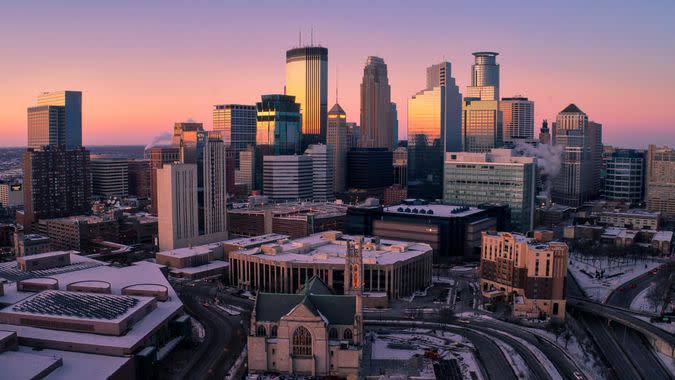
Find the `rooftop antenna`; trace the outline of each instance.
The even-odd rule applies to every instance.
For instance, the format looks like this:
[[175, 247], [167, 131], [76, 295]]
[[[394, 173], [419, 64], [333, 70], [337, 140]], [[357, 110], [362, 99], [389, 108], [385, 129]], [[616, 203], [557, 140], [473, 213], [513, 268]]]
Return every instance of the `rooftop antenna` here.
[[337, 67], [336, 68], [336, 104], [338, 104], [339, 103], [338, 98], [338, 86], [339, 82], [338, 81], [338, 77], [339, 71]]

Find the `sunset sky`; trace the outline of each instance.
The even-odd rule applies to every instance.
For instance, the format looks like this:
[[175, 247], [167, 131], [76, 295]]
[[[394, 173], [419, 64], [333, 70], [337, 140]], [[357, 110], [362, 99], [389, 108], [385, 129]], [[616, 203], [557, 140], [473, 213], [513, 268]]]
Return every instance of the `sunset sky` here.
[[472, 51], [499, 51], [502, 96], [521, 94], [535, 101], [537, 133], [542, 119], [555, 119], [556, 113], [573, 101], [594, 120], [603, 124], [604, 144], [643, 148], [649, 143], [675, 145], [675, 1], [630, 2], [626, 1], [523, 1], [498, 2], [480, 1], [220, 1], [29, 1], [6, 1], [0, 7], [0, 147], [26, 145], [26, 108], [35, 104], [38, 92], [65, 89], [83, 91], [83, 135], [85, 145], [122, 144], [146, 144], [156, 135], [170, 130], [174, 122], [191, 118], [212, 129], [212, 104], [229, 103], [254, 104], [262, 94], [283, 92], [286, 49], [297, 46], [299, 29], [306, 43], [313, 27], [315, 42], [329, 49], [329, 109], [335, 101], [335, 71], [339, 70], [339, 100], [349, 120], [359, 122], [359, 85], [367, 55], [381, 56], [388, 65], [392, 96], [399, 108], [400, 138], [406, 138], [406, 100], [425, 86], [425, 67], [447, 59], [463, 93], [469, 83]]

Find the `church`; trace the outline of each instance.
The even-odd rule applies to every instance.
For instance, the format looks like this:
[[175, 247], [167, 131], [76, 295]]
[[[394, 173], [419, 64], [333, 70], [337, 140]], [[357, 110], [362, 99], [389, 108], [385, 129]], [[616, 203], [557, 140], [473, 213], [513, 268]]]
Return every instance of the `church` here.
[[296, 294], [258, 293], [251, 317], [250, 333], [248, 337], [248, 368], [250, 373], [277, 373], [312, 376], [316, 377], [333, 376], [344, 378], [357, 378], [362, 355], [363, 333], [362, 299], [363, 275], [363, 264], [362, 253], [363, 237], [348, 242], [346, 255], [344, 276], [345, 294], [335, 294], [320, 278], [315, 276], [307, 280]]

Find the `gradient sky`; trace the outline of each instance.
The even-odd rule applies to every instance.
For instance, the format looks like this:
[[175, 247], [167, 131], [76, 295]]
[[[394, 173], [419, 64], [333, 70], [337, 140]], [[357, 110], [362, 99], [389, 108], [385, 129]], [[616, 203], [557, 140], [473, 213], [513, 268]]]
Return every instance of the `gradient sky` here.
[[525, 1], [495, 2], [485, 1], [238, 1], [234, 2], [216, 1], [21, 1], [2, 2], [0, 13], [0, 146], [26, 145], [26, 108], [35, 104], [38, 92], [68, 88], [83, 91], [83, 132], [85, 145], [148, 143], [158, 133], [170, 131], [174, 122], [193, 118], [211, 129], [213, 103], [255, 103], [262, 94], [283, 92], [286, 50], [298, 44], [298, 31], [302, 28], [304, 41], [308, 41], [310, 28], [314, 27], [314, 41], [329, 49], [329, 109], [335, 101], [335, 71], [339, 71], [339, 99], [350, 121], [359, 121], [359, 85], [367, 55], [382, 56], [388, 65], [393, 100], [398, 104], [401, 137], [405, 139], [407, 99], [425, 86], [425, 68], [444, 59], [450, 61], [462, 93], [469, 83], [473, 51], [490, 50], [499, 52], [502, 96], [521, 94], [535, 101], [537, 131], [542, 118], [551, 119], [570, 102], [576, 103], [593, 120], [603, 123], [604, 143], [637, 148], [651, 143], [675, 145], [675, 1], [563, 1], [557, 2]]

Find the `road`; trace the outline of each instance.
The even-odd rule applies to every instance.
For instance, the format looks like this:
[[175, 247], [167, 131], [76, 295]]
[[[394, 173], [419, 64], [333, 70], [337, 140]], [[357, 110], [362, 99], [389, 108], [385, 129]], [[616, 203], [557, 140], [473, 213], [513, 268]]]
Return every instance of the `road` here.
[[623, 291], [616, 289], [611, 293], [607, 300], [607, 304], [624, 308], [629, 309], [632, 302], [640, 293], [652, 284], [654, 276], [649, 272], [648, 272], [629, 281], [621, 285], [618, 289], [623, 289]]

